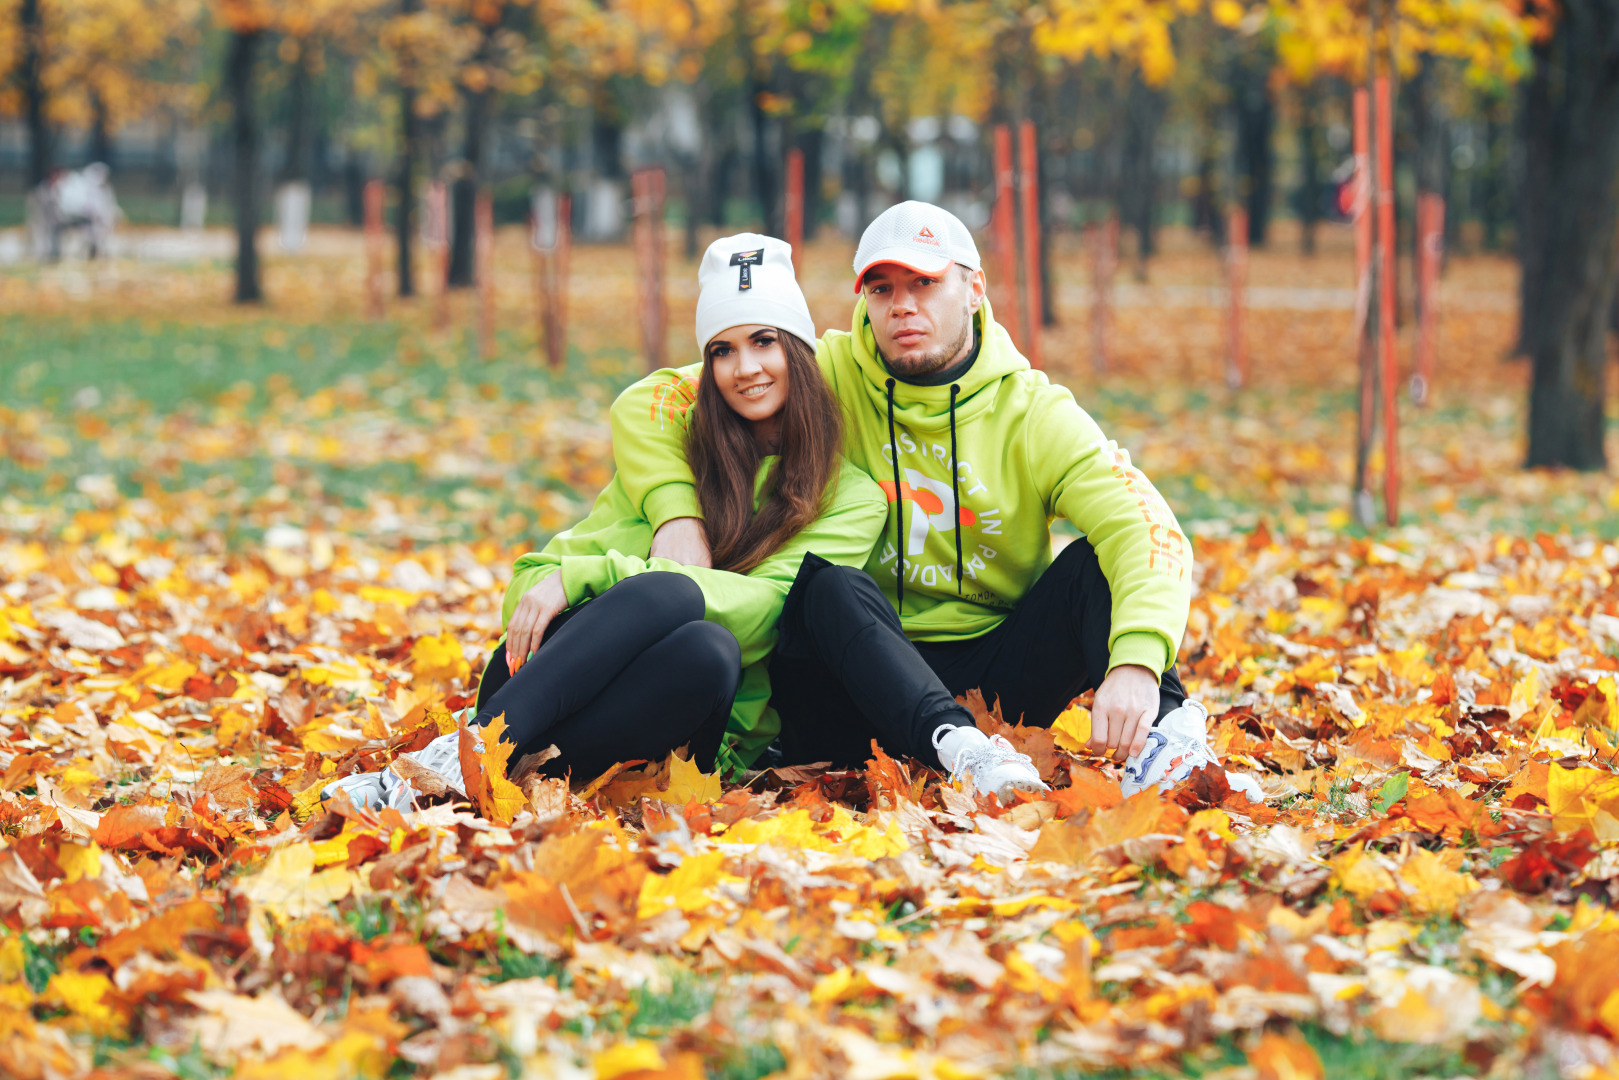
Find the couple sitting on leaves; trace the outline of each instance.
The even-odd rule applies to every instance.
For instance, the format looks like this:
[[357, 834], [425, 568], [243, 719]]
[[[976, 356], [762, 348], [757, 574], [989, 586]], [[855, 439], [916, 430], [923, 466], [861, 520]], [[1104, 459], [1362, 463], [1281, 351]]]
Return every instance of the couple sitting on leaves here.
[[[735, 773], [760, 763], [861, 765], [875, 740], [890, 754], [912, 756], [1002, 800], [1046, 787], [1031, 760], [1000, 737], [986, 737], [955, 697], [976, 688], [1010, 720], [1048, 727], [1078, 694], [1094, 688], [1091, 747], [1125, 753], [1124, 793], [1169, 786], [1215, 760], [1205, 737], [1206, 709], [1188, 698], [1173, 668], [1190, 601], [1192, 548], [1161, 496], [1065, 390], [1032, 369], [991, 314], [978, 252], [965, 226], [943, 208], [907, 201], [877, 217], [858, 244], [852, 331], [816, 336], [785, 242], [750, 233], [717, 240], [702, 257], [696, 328], [702, 363], [652, 374], [623, 393], [611, 410], [617, 473], [583, 521], [518, 561], [502, 607], [507, 634], [483, 673], [473, 727], [502, 715], [517, 757], [556, 746], [545, 772], [593, 778], [620, 760], [661, 758], [687, 745], [701, 769]], [[388, 769], [335, 781], [357, 805], [410, 807], [419, 792]], [[454, 732], [412, 756], [464, 791]], [[1085, 534], [1053, 558], [1049, 522], [1060, 514]], [[1229, 773], [1231, 786], [1263, 799], [1251, 778]]]

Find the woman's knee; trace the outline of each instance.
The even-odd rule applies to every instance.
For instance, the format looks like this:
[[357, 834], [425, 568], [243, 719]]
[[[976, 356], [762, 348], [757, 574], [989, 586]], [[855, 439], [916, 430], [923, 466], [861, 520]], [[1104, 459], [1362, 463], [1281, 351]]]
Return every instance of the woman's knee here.
[[741, 666], [740, 646], [732, 633], [716, 623], [698, 620], [687, 623], [673, 632], [668, 640], [678, 651], [681, 672], [696, 686], [713, 690], [717, 695], [732, 696], [740, 680]]
[[621, 601], [635, 605], [639, 617], [676, 626], [703, 619], [706, 609], [705, 600], [701, 589], [695, 581], [685, 575], [668, 571], [650, 571], [626, 578], [612, 587], [604, 597], [611, 594]]

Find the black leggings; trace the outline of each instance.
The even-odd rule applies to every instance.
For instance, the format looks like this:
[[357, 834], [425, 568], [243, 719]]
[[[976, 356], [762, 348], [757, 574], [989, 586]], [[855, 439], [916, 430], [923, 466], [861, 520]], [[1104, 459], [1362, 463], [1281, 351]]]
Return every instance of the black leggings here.
[[661, 759], [674, 749], [689, 744], [696, 764], [711, 772], [740, 678], [740, 648], [731, 632], [704, 619], [705, 603], [700, 587], [689, 578], [670, 572], [647, 572], [625, 579], [593, 600], [568, 609], [547, 627], [541, 647], [514, 677], [508, 674], [504, 643], [496, 648], [482, 676], [475, 724], [482, 725], [504, 713], [507, 727], [503, 740], [516, 746], [512, 761], [555, 744], [561, 753], [542, 768], [548, 775], [592, 779], [619, 761]]
[[[856, 768], [869, 757], [873, 737], [889, 753], [936, 761], [930, 736], [942, 724], [972, 725], [971, 715], [953, 700], [970, 689], [980, 689], [987, 704], [999, 702], [1006, 721], [1048, 727], [1076, 696], [1099, 685], [1108, 667], [1112, 593], [1090, 543], [1080, 538], [1066, 547], [1005, 619], [980, 637], [952, 642], [913, 642], [906, 638], [894, 608], [873, 579], [859, 569], [831, 565], [812, 555], [806, 557], [785, 606], [771, 675], [773, 704], [780, 716], [786, 765], [823, 761]], [[1181, 705], [1187, 696], [1172, 666], [1161, 678], [1159, 718]]]

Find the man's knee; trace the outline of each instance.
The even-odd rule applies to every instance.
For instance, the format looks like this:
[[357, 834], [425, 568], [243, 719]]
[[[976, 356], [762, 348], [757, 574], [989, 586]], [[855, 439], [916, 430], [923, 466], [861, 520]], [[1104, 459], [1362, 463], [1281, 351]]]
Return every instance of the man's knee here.
[[629, 577], [612, 587], [610, 592], [635, 605], [639, 614], [652, 621], [665, 621], [673, 625], [679, 625], [703, 619], [706, 608], [703, 593], [697, 583], [685, 575], [668, 571], [651, 571]]
[[845, 631], [868, 625], [877, 609], [887, 610], [889, 604], [874, 580], [861, 569], [833, 564], [823, 568], [806, 584], [803, 600], [807, 617], [818, 626], [836, 625]]

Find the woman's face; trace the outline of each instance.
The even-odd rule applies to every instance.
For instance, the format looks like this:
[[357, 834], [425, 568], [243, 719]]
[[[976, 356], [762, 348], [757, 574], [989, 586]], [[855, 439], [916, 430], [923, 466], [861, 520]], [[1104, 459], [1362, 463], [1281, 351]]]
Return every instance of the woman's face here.
[[785, 405], [789, 389], [787, 356], [781, 340], [781, 332], [774, 327], [762, 325], [743, 325], [730, 328], [715, 335], [707, 345], [707, 360], [711, 364], [716, 384], [730, 408], [746, 420], [757, 423], [775, 417]]

